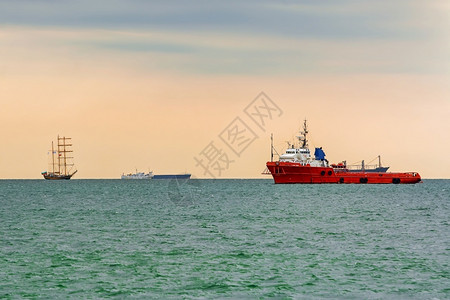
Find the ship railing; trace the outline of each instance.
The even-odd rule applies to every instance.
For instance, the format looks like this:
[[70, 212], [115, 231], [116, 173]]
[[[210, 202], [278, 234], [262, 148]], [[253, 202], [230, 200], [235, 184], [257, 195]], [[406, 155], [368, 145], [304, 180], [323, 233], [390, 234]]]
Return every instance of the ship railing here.
[[267, 167], [266, 167], [261, 174], [264, 175], [271, 175], [271, 173]]
[[[362, 169], [362, 165], [347, 165], [346, 167], [350, 170], [357, 170]], [[374, 164], [376, 165], [364, 165], [364, 169], [374, 169], [379, 167], [381, 166]]]

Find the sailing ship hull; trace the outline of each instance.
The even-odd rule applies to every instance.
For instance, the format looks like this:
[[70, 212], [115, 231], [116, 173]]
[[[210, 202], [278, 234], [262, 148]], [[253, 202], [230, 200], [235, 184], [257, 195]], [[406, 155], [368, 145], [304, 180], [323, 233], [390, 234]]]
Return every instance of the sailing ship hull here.
[[415, 172], [394, 173], [382, 172], [350, 172], [347, 170], [342, 170], [336, 171], [331, 167], [313, 167], [294, 162], [267, 162], [266, 166], [272, 175], [275, 183], [280, 184], [298, 183], [309, 184], [335, 183], [354, 184], [412, 184], [420, 182], [421, 178], [419, 174]]
[[70, 180], [73, 175], [65, 175], [49, 174], [42, 174], [45, 179], [48, 180]]

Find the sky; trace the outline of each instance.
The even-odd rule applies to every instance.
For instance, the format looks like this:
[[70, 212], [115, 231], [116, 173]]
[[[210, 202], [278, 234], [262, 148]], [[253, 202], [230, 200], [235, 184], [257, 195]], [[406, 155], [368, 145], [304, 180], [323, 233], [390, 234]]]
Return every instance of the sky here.
[[450, 2], [443, 0], [358, 1], [354, 0], [292, 1], [114, 1], [18, 1], [0, 0], [0, 179], [41, 178], [40, 173], [48, 169], [48, 151], [58, 134], [72, 138], [77, 173], [74, 178], [119, 178], [122, 173], [153, 170], [157, 174], [190, 172], [196, 178], [265, 178], [261, 174], [270, 155], [270, 136], [273, 132], [275, 149], [281, 154], [307, 118], [310, 132], [310, 147], [323, 147], [329, 161], [354, 163], [363, 160], [367, 163], [379, 155], [391, 171], [417, 171], [424, 178], [450, 178], [450, 97]]

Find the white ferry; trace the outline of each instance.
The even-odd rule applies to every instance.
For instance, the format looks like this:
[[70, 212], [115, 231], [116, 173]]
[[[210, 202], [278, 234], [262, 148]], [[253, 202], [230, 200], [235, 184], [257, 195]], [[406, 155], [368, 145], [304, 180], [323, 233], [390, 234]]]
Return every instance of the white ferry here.
[[147, 173], [141, 172], [137, 172], [137, 170], [136, 169], [136, 173], [132, 174], [133, 173], [126, 174], [122, 174], [121, 179], [152, 179], [154, 176], [153, 172], [151, 171]]

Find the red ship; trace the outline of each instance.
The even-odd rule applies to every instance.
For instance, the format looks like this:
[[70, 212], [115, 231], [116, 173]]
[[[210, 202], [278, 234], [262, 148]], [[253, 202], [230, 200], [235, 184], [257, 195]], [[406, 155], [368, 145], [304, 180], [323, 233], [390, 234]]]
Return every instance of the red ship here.
[[309, 184], [330, 183], [343, 183], [348, 184], [352, 183], [361, 184], [411, 184], [421, 182], [421, 176], [416, 172], [366, 172], [364, 168], [360, 171], [349, 170], [345, 163], [331, 164], [325, 158], [325, 154], [322, 148], [315, 148], [314, 159], [310, 154], [307, 137], [308, 131], [305, 119], [303, 129], [297, 137], [299, 144], [297, 147], [290, 145], [284, 154], [280, 155], [278, 161], [273, 161], [273, 144], [272, 149], [271, 160], [265, 164], [273, 177], [276, 184], [299, 183]]

